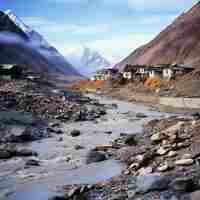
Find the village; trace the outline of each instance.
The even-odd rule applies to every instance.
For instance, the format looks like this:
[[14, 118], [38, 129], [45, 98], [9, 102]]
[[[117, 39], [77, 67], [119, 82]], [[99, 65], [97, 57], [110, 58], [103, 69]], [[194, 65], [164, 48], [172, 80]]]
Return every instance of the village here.
[[136, 65], [132, 65], [128, 64], [124, 67], [123, 71], [119, 71], [119, 70], [113, 68], [105, 69], [98, 71], [95, 75], [90, 78], [91, 81], [96, 81], [101, 80], [105, 81], [111, 79], [112, 79], [118, 76], [122, 76], [125, 79], [131, 81], [137, 80], [144, 81], [149, 78], [152, 78], [159, 77], [160, 79], [169, 81], [177, 78], [191, 72], [195, 70], [196, 69], [190, 66], [188, 66], [175, 64], [169, 65], [171, 64], [163, 64], [155, 66]]

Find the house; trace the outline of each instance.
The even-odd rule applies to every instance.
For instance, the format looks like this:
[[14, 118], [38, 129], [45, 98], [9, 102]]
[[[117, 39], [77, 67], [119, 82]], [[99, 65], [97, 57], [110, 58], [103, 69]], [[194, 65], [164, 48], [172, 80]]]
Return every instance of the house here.
[[152, 66], [136, 65], [126, 65], [123, 72], [123, 77], [128, 80], [145, 80], [146, 78], [150, 78], [159, 77], [162, 79], [166, 80], [170, 80], [173, 79], [179, 75], [183, 75], [189, 73], [194, 70], [194, 68], [190, 66], [181, 65], [175, 64], [161, 64], [159, 65]]
[[108, 69], [104, 69], [97, 71], [95, 75], [93, 75], [90, 79], [91, 81], [95, 81], [100, 80], [105, 81], [110, 79], [114, 76], [117, 75], [118, 71], [117, 69], [110, 68]]
[[0, 78], [3, 79], [7, 80], [20, 78], [22, 74], [23, 69], [22, 68], [21, 66], [12, 64], [3, 64], [1, 65], [0, 66]]

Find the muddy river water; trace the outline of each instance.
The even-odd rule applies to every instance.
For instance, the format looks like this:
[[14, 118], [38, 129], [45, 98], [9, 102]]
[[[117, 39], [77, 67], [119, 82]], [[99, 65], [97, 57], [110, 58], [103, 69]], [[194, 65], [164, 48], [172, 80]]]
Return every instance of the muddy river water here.
[[[58, 188], [64, 185], [77, 184], [94, 184], [110, 178], [119, 175], [123, 169], [122, 164], [114, 160], [109, 160], [102, 162], [86, 165], [85, 162], [86, 156], [89, 150], [93, 149], [94, 147], [108, 144], [112, 141], [120, 136], [120, 133], [133, 134], [137, 133], [142, 135], [142, 125], [150, 120], [169, 116], [167, 113], [158, 112], [147, 106], [139, 105], [111, 99], [112, 98], [90, 95], [90, 97], [98, 99], [102, 104], [116, 104], [117, 108], [108, 109], [107, 114], [96, 121], [86, 122], [79, 122], [63, 124], [62, 129], [65, 133], [62, 137], [62, 142], [57, 136], [28, 144], [26, 146], [22, 146], [38, 152], [39, 154], [38, 158], [41, 164], [37, 167], [24, 168], [25, 158], [17, 158], [0, 162], [0, 199], [17, 200], [46, 200], [51, 196], [57, 194]], [[77, 137], [73, 137], [69, 134], [72, 129], [77, 129], [81, 131], [81, 135]], [[147, 116], [146, 118], [137, 118], [135, 113], [141, 113]], [[84, 147], [84, 149], [77, 150], [74, 148], [77, 144]], [[112, 134], [108, 134], [108, 132], [112, 132]]]

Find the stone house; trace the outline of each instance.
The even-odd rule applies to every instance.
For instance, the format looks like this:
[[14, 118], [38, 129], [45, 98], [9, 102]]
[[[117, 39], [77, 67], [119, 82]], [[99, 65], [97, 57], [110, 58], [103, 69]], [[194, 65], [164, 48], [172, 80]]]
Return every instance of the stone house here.
[[168, 64], [165, 64], [161, 65], [150, 66], [136, 65], [126, 65], [123, 72], [123, 77], [128, 80], [145, 80], [143, 79], [150, 77], [148, 78], [160, 77], [161, 79], [168, 80], [174, 79], [175, 77], [179, 75], [183, 75], [189, 73], [194, 70], [194, 68], [189, 66], [179, 65], [176, 64], [172, 65]]
[[104, 69], [97, 71], [95, 75], [93, 75], [90, 79], [91, 81], [95, 81], [100, 80], [105, 81], [111, 79], [112, 79], [113, 76], [117, 75], [118, 71], [119, 70], [110, 68], [108, 69]]

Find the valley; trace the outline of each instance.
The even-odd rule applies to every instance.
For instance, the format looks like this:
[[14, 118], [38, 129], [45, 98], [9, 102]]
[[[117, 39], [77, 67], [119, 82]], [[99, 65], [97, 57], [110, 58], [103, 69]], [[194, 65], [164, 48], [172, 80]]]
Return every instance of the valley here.
[[[135, 1], [121, 2], [104, 2], [53, 1], [26, 4], [29, 15], [21, 7], [15, 3], [10, 7], [22, 14], [18, 17], [14, 11], [3, 9], [7, 3], [0, 2], [0, 54], [0, 200], [186, 200], [199, 200], [200, 190], [200, 100], [199, 46], [200, 2], [193, 1], [189, 5], [186, 1], [181, 5], [163, 2], [163, 6], [156, 1], [150, 5], [141, 1], [138, 5]], [[155, 37], [150, 39], [153, 32]], [[156, 37], [156, 30], [160, 32]], [[132, 54], [125, 54], [131, 50]], [[131, 31], [134, 37], [130, 36]]]

